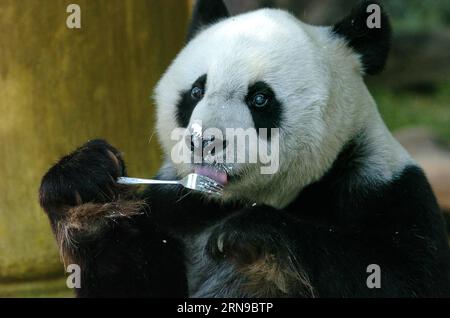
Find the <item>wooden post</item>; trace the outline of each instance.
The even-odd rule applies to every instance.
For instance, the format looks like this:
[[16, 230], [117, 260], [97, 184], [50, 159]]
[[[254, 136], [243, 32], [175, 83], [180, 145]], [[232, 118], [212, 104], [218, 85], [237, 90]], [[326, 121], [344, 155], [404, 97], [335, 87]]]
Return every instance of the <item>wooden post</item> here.
[[[101, 137], [106, 139], [123, 151], [131, 174], [144, 177], [150, 177], [160, 164], [160, 154], [156, 138], [152, 138], [154, 115], [151, 98], [153, 86], [181, 46], [184, 38], [189, 9], [187, 0], [29, 0], [22, 2], [15, 0], [1, 0], [0, 5], [0, 122], [0, 283], [7, 280], [40, 277], [44, 275], [59, 275], [63, 272], [46, 217], [39, 207], [37, 193], [41, 177], [57, 159], [89, 139]], [[66, 8], [73, 2], [81, 7], [81, 29], [68, 29]]]

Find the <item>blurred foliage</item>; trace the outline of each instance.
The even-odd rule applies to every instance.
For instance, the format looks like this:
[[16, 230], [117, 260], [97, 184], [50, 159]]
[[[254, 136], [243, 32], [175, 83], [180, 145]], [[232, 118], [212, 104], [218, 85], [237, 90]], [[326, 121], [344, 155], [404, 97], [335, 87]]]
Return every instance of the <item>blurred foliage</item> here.
[[450, 143], [450, 87], [449, 82], [438, 86], [435, 93], [431, 95], [427, 94], [417, 94], [406, 91], [397, 91], [386, 89], [380, 85], [370, 88], [378, 104], [381, 113], [388, 127], [392, 130], [409, 127], [425, 127], [430, 129], [434, 132], [444, 141]]
[[436, 31], [450, 26], [450, 0], [431, 0], [427, 1], [419, 0], [385, 0], [383, 2], [393, 19], [392, 20], [395, 32], [408, 32], [431, 31]]
[[[383, 4], [392, 18], [395, 30], [399, 32], [408, 31], [414, 32], [421, 31], [435, 31], [450, 25], [450, 4], [449, 0], [378, 0]], [[359, 0], [225, 0], [232, 13], [239, 13], [262, 7], [271, 7], [287, 9], [295, 14], [304, 21], [315, 24], [323, 24], [328, 25], [336, 22], [349, 12], [351, 9]]]

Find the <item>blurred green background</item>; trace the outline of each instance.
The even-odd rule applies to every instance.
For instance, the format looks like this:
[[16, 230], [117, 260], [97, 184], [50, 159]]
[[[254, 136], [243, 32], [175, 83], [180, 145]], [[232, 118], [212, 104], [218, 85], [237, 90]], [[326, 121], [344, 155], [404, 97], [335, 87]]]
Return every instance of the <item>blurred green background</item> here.
[[[160, 151], [153, 130], [152, 87], [183, 44], [191, 0], [25, 0], [1, 0], [0, 7], [0, 62], [0, 181], [0, 297], [72, 297], [72, 292], [65, 287], [64, 271], [46, 218], [38, 205], [37, 192], [41, 176], [60, 157], [89, 139], [103, 137], [123, 151], [131, 174], [150, 177], [160, 165]], [[386, 71], [382, 76], [367, 79], [389, 128], [399, 133], [398, 137], [426, 169], [444, 209], [450, 210], [450, 171], [450, 138], [450, 1], [388, 0], [385, 4], [392, 17], [395, 33], [392, 52]], [[231, 11], [237, 13], [263, 6], [274, 6], [289, 9], [306, 22], [314, 24], [330, 24], [340, 19], [355, 3], [351, 0], [225, 0]], [[79, 4], [82, 11], [82, 29], [72, 31], [66, 27], [66, 6], [71, 3]]]

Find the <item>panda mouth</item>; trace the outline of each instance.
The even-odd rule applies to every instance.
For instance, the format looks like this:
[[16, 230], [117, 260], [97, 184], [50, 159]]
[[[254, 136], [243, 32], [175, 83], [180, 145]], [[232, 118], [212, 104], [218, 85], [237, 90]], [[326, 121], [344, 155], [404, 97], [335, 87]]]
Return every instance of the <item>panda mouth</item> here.
[[228, 183], [229, 179], [228, 174], [225, 172], [214, 168], [209, 166], [199, 166], [194, 169], [195, 173], [209, 178], [224, 186]]

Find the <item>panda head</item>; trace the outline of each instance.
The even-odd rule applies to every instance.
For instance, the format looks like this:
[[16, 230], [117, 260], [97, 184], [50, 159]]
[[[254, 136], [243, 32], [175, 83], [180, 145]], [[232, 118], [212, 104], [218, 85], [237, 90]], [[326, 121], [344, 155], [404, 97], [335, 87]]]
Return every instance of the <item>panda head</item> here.
[[[155, 90], [157, 109], [157, 131], [167, 159], [180, 178], [194, 171], [213, 178], [225, 184], [223, 200], [239, 200], [281, 207], [289, 203], [303, 187], [321, 178], [331, 166], [346, 143], [359, 133], [376, 114], [376, 107], [363, 81], [364, 74], [378, 74], [383, 68], [387, 57], [390, 39], [390, 25], [385, 14], [378, 5], [371, 11], [373, 1], [363, 2], [351, 12], [349, 16], [334, 26], [320, 27], [305, 24], [286, 12], [274, 9], [264, 9], [232, 17], [221, 0], [198, 0], [195, 7], [186, 45], [163, 76]], [[265, 145], [274, 162], [264, 162], [258, 154], [256, 162], [237, 162], [236, 156], [226, 162], [210, 161], [197, 162], [174, 159], [183, 147], [193, 150], [212, 141], [222, 144], [221, 152], [234, 151], [245, 155], [247, 161], [261, 145]], [[254, 131], [244, 144], [239, 146], [227, 139], [227, 129]], [[372, 13], [379, 23], [370, 29], [368, 22]], [[264, 165], [272, 165], [272, 173], [261, 173]]]

